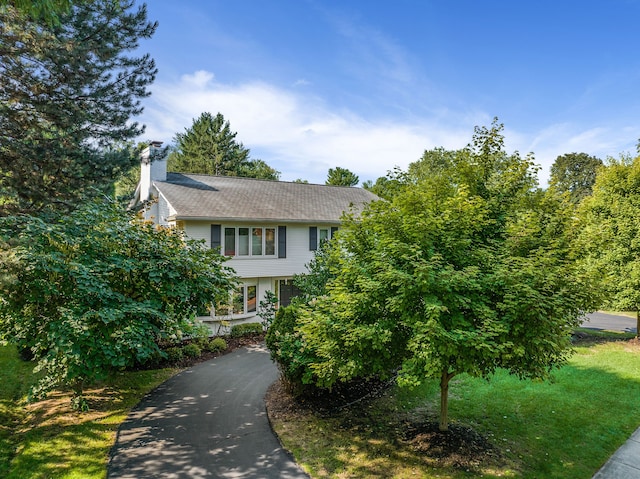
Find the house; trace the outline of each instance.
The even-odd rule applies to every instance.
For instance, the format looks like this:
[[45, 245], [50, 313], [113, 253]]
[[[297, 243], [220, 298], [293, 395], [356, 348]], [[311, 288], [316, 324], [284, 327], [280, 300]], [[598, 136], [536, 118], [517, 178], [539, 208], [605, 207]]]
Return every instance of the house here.
[[365, 204], [378, 198], [362, 188], [332, 186], [193, 174], [166, 173], [166, 159], [148, 160], [162, 143], [154, 142], [142, 153], [141, 178], [136, 194], [137, 201], [156, 200], [146, 212], [147, 218], [160, 225], [171, 226], [183, 229], [187, 237], [204, 240], [209, 248], [220, 248], [220, 253], [231, 258], [226, 264], [235, 270], [242, 283], [238, 290], [231, 293], [229, 304], [217, 305], [208, 317], [201, 317], [205, 322], [226, 319], [247, 321], [254, 320], [266, 291], [273, 291], [281, 305], [287, 305], [296, 291], [291, 281], [293, 275], [306, 272], [306, 267], [322, 242], [331, 239], [339, 227], [343, 211], [353, 211], [357, 214]]

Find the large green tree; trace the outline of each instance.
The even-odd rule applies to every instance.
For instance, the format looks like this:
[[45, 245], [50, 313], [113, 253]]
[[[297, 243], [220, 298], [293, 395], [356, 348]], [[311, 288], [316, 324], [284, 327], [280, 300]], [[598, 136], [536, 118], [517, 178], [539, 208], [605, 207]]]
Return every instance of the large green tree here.
[[359, 181], [359, 178], [356, 174], [345, 168], [339, 167], [334, 168], [329, 168], [327, 178], [325, 184], [329, 185], [338, 186], [349, 186], [349, 187], [357, 185]]
[[599, 283], [599, 291], [604, 295], [603, 302], [611, 309], [621, 311], [629, 310], [637, 312], [637, 331], [640, 331], [640, 224], [638, 220], [640, 216], [640, 156], [634, 158], [624, 157], [619, 160], [612, 160], [605, 168], [600, 168], [591, 196], [586, 198], [578, 209], [577, 238], [577, 249], [583, 269]]
[[175, 149], [168, 156], [168, 171], [226, 176], [239, 176], [273, 180], [278, 180], [280, 173], [259, 159], [250, 160], [250, 151], [236, 140], [237, 133], [232, 131], [229, 122], [225, 120], [221, 113], [217, 113], [215, 117], [210, 112], [204, 112], [197, 118], [193, 120], [193, 124], [182, 133], [177, 133], [174, 139]]
[[114, 202], [102, 200], [88, 203], [50, 224], [31, 216], [3, 218], [0, 232], [12, 237], [16, 221], [21, 227], [11, 260], [5, 262], [5, 277], [0, 287], [0, 340], [12, 343], [34, 355], [42, 375], [36, 393], [43, 393], [57, 386], [71, 386], [80, 398], [84, 386], [122, 368], [145, 362], [160, 355], [159, 343], [177, 338], [194, 327], [196, 314], [225, 297], [235, 284], [232, 271], [224, 265], [224, 258], [201, 243], [185, 239], [179, 230], [156, 227]]
[[557, 157], [551, 168], [550, 186], [554, 187], [560, 192], [569, 194], [571, 201], [577, 204], [585, 197], [590, 195], [595, 182], [598, 169], [603, 166], [603, 161], [596, 157], [583, 153], [570, 153]]
[[[489, 128], [476, 128], [473, 143], [464, 149], [452, 152], [439, 149], [426, 152], [421, 161], [411, 165], [405, 175], [396, 175], [396, 192], [390, 199], [371, 203], [358, 218], [345, 217], [338, 240], [330, 244], [326, 293], [296, 307], [297, 322], [295, 334], [281, 336], [301, 343], [300, 355], [292, 354], [297, 378], [326, 387], [356, 377], [387, 375], [399, 368], [399, 383], [412, 386], [431, 378], [439, 380], [441, 392], [440, 429], [448, 429], [448, 388], [452, 377], [464, 373], [487, 378], [500, 367], [522, 378], [545, 378], [566, 360], [570, 352], [570, 335], [584, 309], [590, 306], [585, 287], [575, 273], [565, 233], [570, 217], [561, 198], [538, 190], [533, 160], [504, 152], [502, 126], [496, 122]], [[282, 350], [291, 351], [287, 343]]]
[[[72, 4], [72, 0], [0, 0], [0, 7], [10, 5], [23, 12], [29, 15], [31, 19], [38, 20], [43, 20], [51, 24], [59, 24], [59, 16], [70, 11]], [[74, 3], [82, 3], [86, 0], [78, 0]]]
[[68, 12], [62, 12], [56, 24], [32, 20], [23, 12], [11, 6], [0, 7], [0, 215], [18, 212], [35, 213], [51, 210], [72, 209], [89, 193], [108, 189], [114, 178], [138, 161], [131, 150], [121, 146], [140, 134], [145, 128], [130, 119], [142, 112], [141, 99], [149, 95], [147, 87], [154, 79], [156, 70], [153, 60], [147, 55], [137, 57], [129, 54], [138, 48], [140, 39], [151, 38], [158, 24], [147, 21], [146, 6], [133, 7], [133, 1], [93, 0], [72, 5]]

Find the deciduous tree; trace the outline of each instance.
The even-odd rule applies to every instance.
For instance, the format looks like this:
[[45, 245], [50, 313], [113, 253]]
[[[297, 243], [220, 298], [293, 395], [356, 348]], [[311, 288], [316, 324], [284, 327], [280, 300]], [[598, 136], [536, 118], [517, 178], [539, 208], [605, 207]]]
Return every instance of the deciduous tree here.
[[571, 200], [576, 204], [580, 202], [583, 198], [590, 195], [595, 182], [598, 169], [603, 166], [602, 160], [584, 153], [570, 153], [557, 157], [551, 169], [550, 185], [555, 188], [560, 192], [565, 192], [569, 193]]
[[438, 379], [441, 390], [440, 429], [448, 429], [448, 388], [453, 377], [464, 373], [488, 378], [500, 367], [522, 378], [545, 378], [570, 355], [570, 335], [584, 309], [590, 306], [585, 285], [576, 277], [565, 232], [570, 216], [562, 214], [566, 206], [559, 197], [538, 191], [532, 158], [504, 152], [502, 126], [496, 122], [489, 128], [476, 128], [472, 145], [453, 153], [440, 150], [426, 152], [421, 161], [411, 166], [391, 199], [371, 203], [358, 218], [345, 217], [338, 241], [329, 244], [333, 277], [327, 281], [326, 294], [296, 307], [296, 333], [287, 337], [298, 341], [304, 348], [296, 358], [298, 377], [324, 387], [354, 378], [387, 375], [399, 367], [399, 384], [411, 386], [430, 379]]
[[147, 55], [133, 57], [130, 53], [138, 48], [140, 39], [150, 38], [158, 25], [148, 21], [145, 5], [133, 8], [134, 0], [94, 0], [74, 3], [68, 11], [60, 9], [59, 22], [33, 21], [27, 14], [9, 5], [0, 8], [0, 216], [19, 212], [32, 213], [73, 209], [85, 196], [109, 189], [116, 176], [137, 162], [137, 158], [130, 149], [120, 147], [143, 132], [144, 127], [130, 120], [142, 112], [141, 99], [149, 95], [147, 87], [154, 79], [156, 70], [153, 60]]
[[638, 220], [640, 216], [640, 156], [634, 158], [624, 157], [619, 160], [613, 160], [606, 167], [600, 168], [591, 195], [585, 199], [578, 209], [578, 222], [577, 251], [581, 259], [581, 266], [599, 283], [599, 290], [604, 295], [603, 302], [611, 309], [621, 311], [629, 310], [637, 312], [637, 331], [640, 331], [640, 224]]
[[14, 258], [6, 263], [9, 277], [0, 285], [0, 339], [16, 344], [34, 355], [43, 374], [35, 394], [45, 392], [57, 386], [71, 386], [79, 399], [84, 386], [117, 370], [160, 357], [159, 342], [177, 338], [194, 325], [195, 315], [229, 294], [235, 280], [231, 270], [224, 266], [224, 258], [201, 243], [185, 239], [179, 230], [156, 227], [111, 201], [95, 201], [52, 223], [47, 223], [35, 217], [5, 218], [2, 225], [10, 228], [5, 233], [12, 234], [15, 223], [21, 221], [19, 244], [13, 250]]

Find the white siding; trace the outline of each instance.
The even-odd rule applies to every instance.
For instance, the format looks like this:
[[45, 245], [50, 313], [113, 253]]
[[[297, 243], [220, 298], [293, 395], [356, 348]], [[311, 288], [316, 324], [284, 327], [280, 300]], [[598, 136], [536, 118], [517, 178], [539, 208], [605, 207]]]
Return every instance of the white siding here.
[[211, 223], [207, 222], [197, 221], [199, 222], [191, 221], [185, 221], [185, 227], [184, 231], [186, 236], [193, 239], [200, 240], [205, 240], [207, 247], [210, 247], [211, 235]]
[[[306, 266], [314, 257], [314, 252], [309, 250], [309, 228], [310, 224], [298, 225], [288, 224], [287, 229], [287, 258], [271, 258], [233, 257], [226, 264], [234, 269], [240, 278], [262, 278], [287, 277], [306, 272]], [[210, 247], [211, 233], [211, 222], [197, 221], [185, 221], [185, 233], [188, 237], [196, 239], [204, 239], [208, 247]], [[223, 223], [215, 223], [222, 224], [222, 235], [224, 235], [224, 227], [249, 226], [272, 226], [277, 228], [278, 225]]]

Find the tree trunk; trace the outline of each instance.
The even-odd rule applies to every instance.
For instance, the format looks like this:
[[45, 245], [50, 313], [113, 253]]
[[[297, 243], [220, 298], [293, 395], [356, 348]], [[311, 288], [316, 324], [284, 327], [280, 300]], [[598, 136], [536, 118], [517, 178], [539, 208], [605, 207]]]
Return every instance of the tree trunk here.
[[449, 373], [447, 369], [443, 369], [441, 377], [440, 388], [440, 416], [439, 427], [440, 431], [448, 431], [448, 391], [450, 379], [455, 375], [453, 373]]

